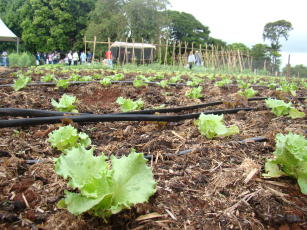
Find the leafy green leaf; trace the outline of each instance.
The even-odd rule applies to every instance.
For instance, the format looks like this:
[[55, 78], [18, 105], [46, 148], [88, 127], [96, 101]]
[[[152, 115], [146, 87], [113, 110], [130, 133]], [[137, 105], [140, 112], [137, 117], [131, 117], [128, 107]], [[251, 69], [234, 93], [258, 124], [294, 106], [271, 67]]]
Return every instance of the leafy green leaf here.
[[305, 194], [307, 194], [307, 148], [307, 141], [303, 136], [291, 133], [287, 134], [288, 135], [278, 134], [276, 136], [276, 149], [274, 153], [274, 158], [267, 160], [265, 168], [267, 173], [262, 176], [269, 177], [278, 177], [284, 175], [293, 177], [297, 179], [302, 192]]
[[62, 208], [66, 208], [72, 213], [77, 215], [87, 211], [97, 216], [106, 218], [113, 214], [120, 212], [122, 209], [129, 208], [135, 204], [148, 201], [149, 197], [154, 194], [156, 183], [153, 178], [152, 169], [146, 165], [146, 161], [141, 153], [136, 153], [133, 149], [129, 156], [118, 159], [113, 156], [111, 158], [112, 168], [106, 161], [104, 156], [95, 157], [92, 150], [87, 150], [82, 147], [75, 148], [68, 150], [66, 155], [62, 155], [56, 162], [56, 173], [66, 179], [69, 179], [69, 185], [80, 190], [80, 193], [65, 192], [65, 199], [59, 202], [58, 206]]
[[199, 87], [190, 89], [190, 90], [186, 92], [185, 96], [190, 97], [188, 98], [195, 99], [200, 98], [202, 97], [202, 93], [201, 93], [203, 88], [200, 86]]
[[301, 112], [294, 108], [290, 108], [289, 115], [292, 119], [301, 118], [305, 117], [305, 113], [303, 112]]
[[91, 141], [87, 134], [83, 133], [78, 134], [77, 130], [73, 127], [71, 125], [67, 125], [69, 126], [62, 127], [57, 130], [56, 130], [49, 134], [49, 138], [48, 140], [51, 144], [51, 146], [56, 148], [61, 151], [64, 151], [73, 147], [75, 147], [79, 145], [86, 147], [90, 145]]
[[248, 88], [243, 91], [239, 91], [239, 94], [247, 98], [251, 98], [255, 96], [258, 92], [256, 91], [252, 88]]
[[52, 99], [51, 103], [56, 110], [62, 112], [77, 112], [79, 111], [75, 110], [76, 108], [77, 107], [73, 104], [76, 103], [77, 99], [75, 96], [72, 96], [65, 94], [60, 98], [59, 102], [58, 102], [53, 99]]
[[23, 88], [26, 87], [27, 84], [31, 82], [31, 78], [23, 75], [19, 75], [18, 79], [16, 80], [14, 80], [14, 84], [12, 86], [15, 91], [18, 91]]
[[126, 112], [142, 109], [144, 105], [144, 102], [140, 99], [136, 101], [134, 101], [131, 99], [126, 99], [122, 97], [118, 97], [120, 98], [117, 98], [116, 103], [118, 103], [120, 105], [121, 111]]
[[292, 119], [299, 118], [301, 118], [305, 116], [305, 113], [299, 111], [293, 107], [291, 102], [287, 103], [281, 100], [274, 99], [268, 98], [270, 99], [265, 100], [266, 106], [272, 109], [272, 111], [276, 116], [280, 116], [287, 115], [289, 114]]
[[205, 136], [209, 139], [211, 139], [215, 137], [219, 137], [228, 136], [239, 133], [239, 128], [236, 126], [230, 126], [228, 129], [224, 124], [223, 119], [223, 115], [218, 115], [208, 114], [210, 115], [201, 114], [199, 118], [195, 123], [197, 125], [201, 135]]

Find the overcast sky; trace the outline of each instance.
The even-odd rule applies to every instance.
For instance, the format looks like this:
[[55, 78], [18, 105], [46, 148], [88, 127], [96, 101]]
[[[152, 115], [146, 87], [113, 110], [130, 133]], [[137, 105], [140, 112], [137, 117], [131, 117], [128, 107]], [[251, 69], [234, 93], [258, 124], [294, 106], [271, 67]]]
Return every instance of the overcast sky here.
[[250, 47], [255, 44], [259, 43], [263, 43], [262, 35], [265, 24], [271, 22], [283, 19], [291, 22], [294, 29], [290, 33], [288, 41], [283, 40], [282, 54], [284, 63], [289, 53], [291, 54], [291, 64], [303, 64], [307, 66], [307, 15], [306, 11], [307, 0], [256, 0], [210, 0], [169, 0], [173, 10], [182, 11], [193, 14], [196, 18], [210, 29], [212, 37], [224, 40], [228, 43], [239, 42], [246, 44]]

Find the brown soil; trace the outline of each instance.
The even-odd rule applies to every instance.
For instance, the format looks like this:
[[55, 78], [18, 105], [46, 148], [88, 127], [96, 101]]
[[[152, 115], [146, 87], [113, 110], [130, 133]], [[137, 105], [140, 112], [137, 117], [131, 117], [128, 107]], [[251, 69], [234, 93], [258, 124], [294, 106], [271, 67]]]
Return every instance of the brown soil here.
[[[168, 107], [173, 107], [220, 100], [227, 101], [224, 105], [206, 108], [215, 109], [243, 106], [257, 107], [258, 111], [244, 112], [224, 116], [227, 125], [237, 125], [240, 129], [240, 134], [229, 137], [209, 140], [201, 136], [191, 120], [180, 122], [161, 123], [149, 122], [125, 122], [78, 124], [73, 125], [90, 136], [96, 148], [96, 153], [104, 152], [107, 156], [113, 154], [117, 156], [128, 154], [131, 148], [156, 156], [155, 160], [149, 163], [152, 167], [157, 184], [157, 191], [148, 203], [138, 205], [111, 217], [108, 223], [98, 218], [85, 214], [77, 217], [64, 210], [57, 209], [56, 204], [62, 197], [67, 186], [66, 181], [54, 173], [52, 157], [58, 157], [60, 153], [51, 148], [47, 141], [47, 133], [59, 125], [44, 125], [32, 127], [0, 129], [0, 216], [0, 229], [152, 229], [273, 229], [283, 230], [287, 229], [300, 230], [307, 229], [307, 197], [300, 192], [295, 180], [290, 178], [265, 179], [261, 176], [265, 159], [271, 157], [275, 145], [274, 140], [276, 133], [286, 133], [290, 131], [304, 135], [307, 128], [306, 119], [291, 120], [285, 117], [277, 118], [264, 108], [264, 103], [260, 101], [248, 103], [235, 95], [237, 89], [231, 88], [220, 89], [209, 84], [203, 91], [204, 98], [195, 100], [187, 99], [184, 95], [188, 88], [184, 87], [163, 89], [153, 86], [137, 89], [128, 85], [113, 85], [108, 88], [96, 83], [79, 86], [70, 86], [66, 91], [59, 91], [51, 87], [28, 87], [16, 93], [10, 88], [0, 88], [0, 107], [8, 107], [46, 109], [53, 110], [50, 102], [52, 98], [59, 99], [64, 92], [78, 97], [78, 111], [83, 112], [104, 113], [120, 112], [115, 100], [120, 96], [136, 99], [141, 98], [145, 101], [145, 108], [152, 108], [164, 104]], [[241, 145], [238, 141], [255, 136], [266, 136], [269, 142], [249, 142]], [[189, 149], [194, 150], [187, 155], [175, 157], [166, 157], [167, 152], [174, 154]], [[273, 92], [267, 89], [259, 89], [259, 96], [269, 96]], [[31, 165], [24, 161], [31, 159], [44, 159], [44, 162]], [[306, 91], [300, 91], [300, 95], [306, 95]], [[143, 220], [137, 220], [139, 216], [143, 216]], [[303, 104], [296, 105], [304, 108]]]

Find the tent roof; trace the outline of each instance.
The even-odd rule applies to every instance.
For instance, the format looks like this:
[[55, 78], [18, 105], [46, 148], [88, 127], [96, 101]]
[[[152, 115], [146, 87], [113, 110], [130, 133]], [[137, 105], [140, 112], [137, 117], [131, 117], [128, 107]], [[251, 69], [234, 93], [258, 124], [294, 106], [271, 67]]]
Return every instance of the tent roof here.
[[155, 45], [143, 43], [133, 43], [119, 42], [115, 42], [110, 46], [113, 47], [121, 47], [126, 48], [124, 47], [131, 48], [151, 48], [155, 49], [156, 47]]
[[1, 19], [0, 17], [0, 41], [15, 41], [17, 40], [17, 36], [7, 27]]

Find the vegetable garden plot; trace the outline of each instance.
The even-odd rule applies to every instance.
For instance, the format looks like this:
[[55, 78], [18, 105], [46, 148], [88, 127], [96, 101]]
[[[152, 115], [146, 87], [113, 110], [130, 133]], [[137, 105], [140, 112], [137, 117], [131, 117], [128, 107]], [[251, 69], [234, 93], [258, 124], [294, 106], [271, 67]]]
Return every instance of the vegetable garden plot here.
[[[35, 228], [50, 229], [162, 229], [261, 229], [278, 228], [284, 225], [299, 229], [306, 229], [307, 213], [306, 207], [307, 199], [300, 191], [295, 179], [287, 177], [275, 179], [266, 179], [262, 176], [266, 159], [272, 158], [275, 147], [275, 134], [292, 132], [303, 135], [307, 129], [306, 118], [292, 119], [286, 116], [276, 117], [265, 105], [264, 101], [247, 101], [237, 97], [238, 87], [220, 88], [210, 82], [211, 86], [202, 89], [202, 99], [191, 99], [185, 95], [190, 88], [185, 86], [164, 88], [152, 85], [136, 88], [132, 85], [114, 85], [104, 86], [100, 84], [71, 85], [65, 90], [47, 86], [27, 87], [15, 93], [12, 88], [0, 88], [0, 105], [5, 107], [54, 110], [50, 99], [58, 101], [64, 93], [77, 97], [76, 109], [81, 113], [91, 112], [96, 114], [121, 112], [120, 105], [115, 102], [120, 97], [129, 98], [135, 101], [141, 98], [144, 103], [143, 109], [159, 108], [163, 103], [165, 108], [183, 106], [216, 101], [223, 101], [227, 103], [175, 114], [194, 113], [209, 110], [227, 109], [231, 107], [254, 107], [256, 111], [242, 111], [235, 114], [224, 115], [225, 127], [238, 126], [239, 133], [224, 137], [216, 137], [209, 139], [201, 135], [193, 120], [173, 122], [139, 122], [71, 123], [79, 131], [87, 134], [91, 139], [91, 145], [96, 147], [93, 154], [99, 156], [103, 151], [107, 157], [114, 155], [118, 158], [129, 153], [133, 147], [138, 152], [155, 156], [154, 160], [147, 165], [152, 167], [154, 177], [157, 183], [156, 192], [147, 203], [139, 204], [110, 217], [107, 223], [101, 218], [84, 214], [80, 217], [76, 217], [64, 209], [57, 208], [56, 203], [64, 197], [64, 190], [79, 192], [69, 187], [64, 179], [56, 175], [52, 158], [60, 156], [60, 152], [52, 148], [48, 140], [48, 134], [62, 126], [70, 124], [70, 120], [63, 120], [62, 124], [44, 125], [20, 128], [0, 128], [1, 149], [0, 156], [2, 161], [0, 169], [0, 206], [1, 228], [8, 229], [16, 227], [27, 229]], [[278, 96], [275, 91], [265, 88], [258, 88], [258, 96]], [[269, 141], [240, 143], [241, 140], [264, 135]], [[293, 100], [293, 106], [304, 112], [304, 101]], [[167, 157], [167, 154], [174, 154], [186, 150], [193, 150], [188, 154], [176, 157]], [[40, 159], [44, 161], [36, 164], [27, 164], [25, 160]], [[306, 89], [297, 90], [298, 96], [306, 96]], [[0, 119], [13, 119], [7, 116]]]

